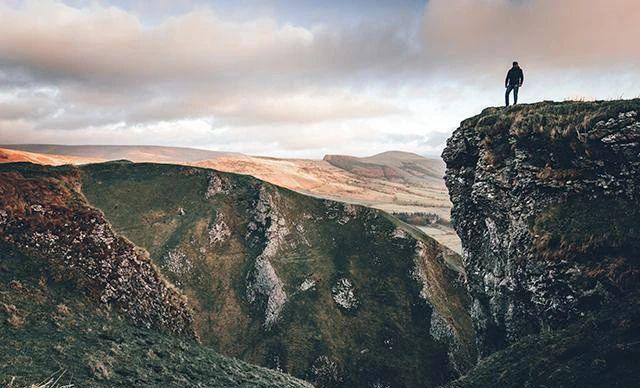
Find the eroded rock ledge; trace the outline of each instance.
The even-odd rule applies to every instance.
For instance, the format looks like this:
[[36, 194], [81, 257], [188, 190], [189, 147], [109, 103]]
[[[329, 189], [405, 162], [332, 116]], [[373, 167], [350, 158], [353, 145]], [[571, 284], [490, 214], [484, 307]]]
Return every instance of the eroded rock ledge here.
[[527, 335], [561, 327], [609, 304], [622, 301], [637, 290], [640, 278], [638, 267], [640, 248], [640, 99], [631, 101], [542, 103], [505, 109], [490, 108], [463, 122], [448, 141], [443, 157], [447, 165], [446, 181], [453, 204], [452, 221], [462, 241], [469, 290], [473, 300], [472, 315], [478, 334], [481, 355], [487, 355]]

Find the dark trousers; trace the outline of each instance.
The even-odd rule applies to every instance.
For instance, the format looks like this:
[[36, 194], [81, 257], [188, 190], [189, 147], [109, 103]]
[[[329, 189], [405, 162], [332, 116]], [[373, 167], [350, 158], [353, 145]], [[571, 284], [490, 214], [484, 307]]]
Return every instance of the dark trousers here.
[[511, 91], [513, 91], [514, 97], [514, 105], [517, 104], [518, 96], [518, 92], [519, 86], [517, 85], [508, 85], [506, 89], [505, 98], [505, 105], [508, 106], [510, 105], [510, 95]]

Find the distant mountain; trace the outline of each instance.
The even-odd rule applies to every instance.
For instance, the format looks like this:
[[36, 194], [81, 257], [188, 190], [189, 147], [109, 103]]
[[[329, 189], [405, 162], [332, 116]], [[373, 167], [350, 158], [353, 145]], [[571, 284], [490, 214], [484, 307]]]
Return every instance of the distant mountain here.
[[95, 159], [104, 161], [125, 159], [135, 162], [178, 163], [192, 162], [196, 161], [216, 158], [231, 153], [190, 148], [155, 146], [119, 145], [56, 145], [34, 144], [19, 144], [15, 145], [0, 145], [1, 148], [24, 151], [35, 153], [61, 155]]
[[366, 158], [338, 155], [328, 155], [322, 160], [298, 159], [285, 159], [231, 155], [194, 163], [194, 165], [216, 169], [222, 171], [251, 175], [275, 184], [303, 193], [326, 198], [367, 205], [392, 212], [413, 212], [417, 211], [432, 212], [448, 220], [450, 204], [443, 178], [445, 166], [441, 160], [428, 159], [415, 154], [394, 151]]
[[79, 164], [91, 163], [104, 161], [105, 160], [85, 157], [80, 157], [65, 155], [50, 154], [36, 153], [18, 150], [0, 148], [0, 163], [26, 162], [30, 162], [35, 164], [50, 165]]
[[412, 153], [397, 151], [389, 151], [369, 157], [357, 157], [342, 155], [325, 155], [324, 160], [333, 165], [360, 176], [371, 178], [382, 178], [391, 181], [412, 184], [424, 185], [427, 182], [441, 182], [443, 178], [445, 170], [445, 166], [443, 161], [439, 159], [431, 159]]
[[[360, 158], [343, 155], [327, 155], [324, 160], [300, 159], [284, 159], [182, 148], [143, 146], [57, 146], [35, 145], [13, 145], [8, 147], [28, 148], [36, 150], [63, 153], [59, 155], [0, 149], [0, 163], [23, 161], [51, 165], [95, 163], [100, 161], [125, 159], [133, 161], [149, 161], [174, 164], [185, 164], [252, 176], [301, 193], [318, 197], [373, 207], [392, 213], [432, 213], [445, 221], [449, 221], [451, 204], [442, 177], [444, 173], [442, 161], [407, 152], [391, 151], [368, 157]], [[455, 251], [461, 254], [460, 241], [452, 228], [441, 225], [422, 229], [428, 234]], [[100, 160], [87, 155], [102, 156]], [[202, 160], [205, 155], [212, 158]]]

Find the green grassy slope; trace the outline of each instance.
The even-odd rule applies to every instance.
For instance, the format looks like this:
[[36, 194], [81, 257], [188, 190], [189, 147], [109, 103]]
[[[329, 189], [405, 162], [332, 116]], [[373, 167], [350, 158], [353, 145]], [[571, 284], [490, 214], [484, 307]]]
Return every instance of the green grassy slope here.
[[379, 211], [307, 197], [248, 177], [186, 167], [146, 164], [108, 163], [82, 167], [82, 190], [91, 204], [101, 209], [116, 230], [150, 252], [151, 258], [164, 274], [186, 294], [195, 312], [195, 325], [201, 340], [225, 354], [288, 372], [325, 386], [366, 386], [421, 387], [438, 385], [455, 376], [455, 367], [465, 370], [474, 360], [473, 337], [458, 256], [422, 234]]

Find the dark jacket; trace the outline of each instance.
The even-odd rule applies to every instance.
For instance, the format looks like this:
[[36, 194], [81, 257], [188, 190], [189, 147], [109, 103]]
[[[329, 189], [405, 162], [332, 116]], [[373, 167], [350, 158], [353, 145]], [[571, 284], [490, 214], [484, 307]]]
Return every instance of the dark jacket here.
[[520, 86], [524, 81], [524, 77], [522, 69], [520, 68], [512, 67], [508, 72], [505, 81], [505, 86]]

